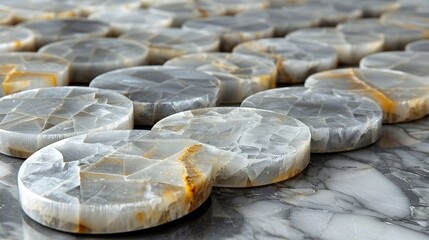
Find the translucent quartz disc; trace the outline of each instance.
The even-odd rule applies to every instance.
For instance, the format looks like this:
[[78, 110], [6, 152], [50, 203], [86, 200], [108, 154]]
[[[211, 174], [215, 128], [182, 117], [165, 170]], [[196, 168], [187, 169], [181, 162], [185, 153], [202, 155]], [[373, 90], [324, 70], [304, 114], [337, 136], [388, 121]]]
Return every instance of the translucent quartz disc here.
[[173, 115], [162, 120], [153, 127], [152, 131], [175, 132], [185, 138], [189, 138], [235, 153], [235, 158], [224, 167], [216, 178], [215, 186], [230, 187], [247, 187], [265, 185], [285, 180], [294, 176], [302, 171], [309, 164], [311, 135], [308, 127], [301, 122], [291, 117], [270, 111], [248, 108], [214, 108], [200, 109], [183, 112]]
[[212, 165], [212, 161], [223, 162], [230, 161], [234, 154], [193, 140], [172, 138], [167, 134], [144, 131], [108, 131], [69, 138], [48, 146], [35, 153], [23, 163], [18, 174], [18, 183], [20, 199], [22, 208], [29, 217], [46, 226], [63, 231], [77, 233], [112, 233], [132, 231], [156, 226], [179, 218], [198, 208], [210, 195], [213, 178], [217, 171]]
[[221, 82], [220, 103], [239, 103], [245, 98], [257, 92], [272, 88], [276, 86], [277, 72], [276, 67], [272, 62], [246, 55], [240, 54], [218, 53], [198, 53], [175, 58], [169, 61], [164, 65], [168, 66], [193, 69], [206, 72], [218, 78]]
[[429, 77], [429, 52], [411, 52], [393, 51], [385, 52], [373, 54], [366, 57], [361, 60], [360, 64], [360, 68], [368, 69], [371, 68], [384, 69], [388, 69], [395, 70], [423, 77]]
[[94, 37], [103, 37], [110, 33], [110, 26], [104, 22], [88, 20], [84, 19], [65, 19], [63, 20], [47, 20], [27, 22], [19, 25], [20, 26], [32, 30], [35, 34], [36, 48], [39, 48], [45, 45], [53, 42], [58, 41], [69, 39], [80, 39]]
[[354, 33], [342, 32], [334, 28], [312, 28], [310, 29], [303, 29], [295, 31], [287, 35], [285, 39], [294, 40], [298, 40], [319, 43], [325, 43], [334, 48], [337, 52], [339, 63], [346, 64], [357, 64], [364, 56], [383, 50], [384, 39], [382, 35], [370, 33]]
[[381, 134], [382, 118], [382, 111], [376, 102], [366, 97], [357, 94], [353, 94], [338, 90], [320, 89], [312, 89], [301, 87], [289, 87], [270, 90], [258, 93], [248, 98], [242, 103], [241, 107], [251, 107], [275, 111], [282, 113], [300, 120], [310, 128], [312, 138], [311, 147], [311, 152], [324, 153], [353, 150], [373, 143], [378, 140]]
[[0, 26], [0, 52], [24, 51], [30, 51], [34, 50], [35, 40], [35, 34], [30, 30], [21, 28], [4, 26]]
[[280, 83], [303, 83], [308, 76], [316, 72], [335, 68], [337, 65], [337, 55], [335, 49], [327, 45], [320, 44], [297, 40], [289, 40], [278, 38], [273, 38], [271, 39], [263, 39], [250, 41], [240, 44], [234, 48], [233, 52], [261, 57], [269, 59], [275, 63], [277, 67], [278, 77], [277, 81]]
[[200, 108], [216, 106], [218, 101], [220, 88], [220, 82], [217, 78], [205, 73], [188, 69], [183, 69], [159, 66], [147, 66], [116, 70], [102, 75], [94, 79], [90, 84], [91, 87], [106, 89], [116, 91], [126, 96], [134, 102], [134, 111], [135, 123], [139, 125], [152, 125], [161, 119], [172, 114], [186, 110]]
[[7, 155], [23, 158], [26, 158], [36, 151], [52, 143], [65, 138], [81, 134], [105, 130], [128, 129], [133, 129], [133, 106], [131, 101], [125, 97], [119, 94], [114, 92], [90, 88], [78, 87], [56, 87], [54, 88], [45, 88], [30, 90], [6, 96], [0, 99], [0, 152]]
[[21, 52], [17, 53], [0, 53], [0, 79], [1, 85], [0, 92], [0, 96], [8, 95], [14, 93], [30, 89], [45, 87], [66, 86], [69, 82], [69, 62], [64, 59], [50, 55], [27, 52]]
[[412, 42], [406, 45], [406, 51], [411, 52], [429, 52], [429, 40], [420, 40], [418, 41]]
[[121, 38], [136, 41], [150, 47], [149, 60], [149, 64], [164, 64], [167, 60], [187, 54], [201, 52], [218, 52], [220, 43], [218, 36], [215, 34], [211, 34], [203, 32], [199, 32], [174, 28], [163, 28], [158, 29], [149, 29], [131, 32], [122, 35]]
[[270, 25], [262, 20], [254, 19], [248, 19], [225, 16], [221, 17], [212, 17], [204, 19], [198, 20], [190, 20], [184, 23], [182, 27], [187, 30], [193, 30], [205, 32], [218, 34], [221, 40], [221, 51], [230, 51], [239, 43], [251, 40], [263, 38], [272, 37], [274, 32], [274, 28]]
[[398, 71], [386, 70], [349, 68], [347, 69], [340, 69], [322, 72], [313, 75], [308, 78], [305, 83], [305, 87], [317, 88], [340, 89], [363, 94], [373, 99], [380, 105], [383, 110], [383, 119], [384, 123], [394, 123], [412, 121], [426, 116], [429, 112], [429, 81], [423, 78]]
[[71, 77], [70, 82], [75, 83], [87, 83], [97, 76], [103, 73], [117, 69], [145, 64], [147, 60], [149, 49], [145, 46], [136, 42], [123, 39], [105, 38], [93, 38], [89, 39], [79, 39], [65, 40], [49, 44], [43, 47], [38, 51], [41, 53], [46, 53], [65, 58], [71, 62]]

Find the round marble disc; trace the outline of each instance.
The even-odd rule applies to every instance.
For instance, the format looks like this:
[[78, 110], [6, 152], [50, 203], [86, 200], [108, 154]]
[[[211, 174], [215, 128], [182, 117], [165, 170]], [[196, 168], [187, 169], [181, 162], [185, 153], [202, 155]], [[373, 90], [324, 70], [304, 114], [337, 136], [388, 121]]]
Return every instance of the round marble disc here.
[[172, 59], [165, 64], [167, 66], [193, 69], [206, 72], [218, 78], [221, 82], [220, 103], [239, 103], [248, 96], [261, 91], [275, 87], [276, 84], [277, 74], [276, 66], [269, 61], [241, 54], [219, 53], [198, 53]]
[[429, 11], [425, 11], [411, 10], [407, 9], [405, 10], [401, 10], [393, 12], [386, 13], [381, 16], [381, 21], [386, 24], [393, 25], [403, 26], [412, 29], [420, 30], [428, 32], [429, 28]]
[[174, 28], [161, 28], [159, 29], [152, 29], [130, 32], [121, 36], [120, 38], [136, 41], [149, 47], [150, 51], [149, 56], [149, 64], [155, 65], [158, 64], [164, 64], [167, 60], [187, 54], [201, 52], [218, 52], [220, 43], [218, 36], [214, 34], [193, 31]]
[[23, 158], [26, 158], [36, 151], [52, 143], [65, 138], [77, 135], [98, 131], [122, 129], [133, 129], [133, 106], [131, 101], [120, 94], [114, 92], [90, 88], [78, 87], [55, 87], [53, 88], [43, 88], [25, 91], [0, 98], [0, 152], [7, 155]]
[[295, 5], [302, 4], [308, 1], [306, 0], [268, 0], [270, 9], [271, 8], [280, 7], [287, 7]]
[[385, 52], [373, 54], [366, 57], [361, 60], [360, 64], [360, 68], [368, 69], [372, 68], [381, 69], [389, 69], [408, 73], [414, 75], [425, 77], [429, 77], [429, 52], [409, 52], [393, 51]]
[[268, 0], [208, 0], [206, 1], [211, 2], [217, 5], [221, 5], [222, 7], [226, 8], [226, 13], [229, 15], [235, 15], [238, 13], [247, 11], [258, 10], [268, 8], [269, 4]]
[[140, 30], [144, 30], [150, 28], [157, 29], [163, 27], [168, 27], [172, 25], [173, 17], [163, 14], [156, 13], [143, 9], [136, 10], [117, 10], [111, 11], [111, 10], [95, 12], [88, 17], [91, 19], [107, 22], [111, 25], [113, 35], [119, 35], [123, 34], [127, 32], [132, 32]]
[[95, 37], [104, 37], [108, 35], [110, 31], [110, 26], [103, 22], [84, 19], [66, 19], [62, 20], [54, 20], [34, 21], [22, 23], [18, 26], [32, 30], [35, 35], [36, 48], [39, 48], [47, 44], [58, 41], [69, 39], [81, 39]]
[[263, 38], [273, 37], [274, 28], [267, 23], [261, 20], [255, 19], [239, 18], [227, 16], [222, 17], [212, 17], [204, 19], [198, 20], [191, 20], [184, 23], [182, 27], [187, 30], [193, 30], [211, 33], [215, 33], [219, 35], [221, 42], [221, 50], [224, 51], [229, 52], [238, 44], [242, 42]]
[[362, 33], [378, 33], [384, 35], [384, 51], [399, 50], [403, 50], [406, 45], [410, 42], [426, 38], [426, 33], [423, 31], [418, 29], [408, 28], [405, 26], [399, 26], [384, 24], [379, 21], [379, 19], [361, 19], [352, 21], [337, 25], [337, 29], [343, 32], [352, 32], [357, 34]]
[[101, 11], [112, 11], [131, 10], [140, 8], [142, 0], [65, 0], [72, 4], [77, 5], [80, 9], [80, 11], [83, 16], [87, 16], [93, 13]]
[[13, 15], [10, 11], [0, 10], [0, 24], [3, 25], [11, 25], [13, 22]]
[[309, 128], [301, 122], [291, 117], [275, 112], [257, 109], [233, 107], [198, 109], [179, 113], [166, 118], [157, 123], [151, 130], [155, 131], [176, 132], [185, 138], [189, 138], [235, 153], [236, 157], [223, 168], [215, 180], [214, 186], [231, 187], [247, 187], [265, 185], [285, 180], [294, 176], [302, 171], [308, 165], [310, 156], [310, 144], [311, 138]]
[[406, 48], [405, 48], [407, 52], [429, 52], [429, 40], [421, 40], [413, 42], [412, 42], [406, 45]]
[[0, 53], [0, 81], [2, 86], [0, 90], [0, 96], [7, 95], [26, 90], [44, 87], [67, 86], [69, 82], [69, 62], [63, 59], [51, 55], [26, 52], [20, 52], [18, 53]]
[[337, 55], [335, 49], [327, 45], [320, 44], [297, 40], [288, 40], [280, 38], [273, 38], [271, 39], [263, 39], [250, 41], [240, 44], [234, 48], [233, 52], [256, 56], [266, 58], [271, 60], [276, 64], [278, 75], [277, 82], [282, 83], [303, 83], [308, 76], [316, 72], [335, 68], [337, 65]]
[[[357, 1], [353, 0], [335, 0], [338, 2], [352, 6], [356, 8], [362, 9], [364, 18], [365, 17], [378, 17], [383, 13], [397, 10], [401, 5], [399, 1], [395, 0], [361, 0]], [[327, 0], [327, 2], [333, 1], [331, 0]]]
[[426, 116], [429, 112], [429, 82], [424, 78], [401, 72], [389, 70], [369, 69], [348, 68], [346, 69], [340, 69], [322, 72], [313, 75], [308, 78], [305, 83], [305, 87], [317, 88], [340, 89], [363, 94], [373, 99], [380, 105], [383, 110], [383, 119], [384, 123], [394, 123], [412, 121]]
[[62, 57], [71, 62], [71, 74], [70, 83], [87, 83], [100, 74], [117, 69], [145, 64], [147, 60], [149, 49], [145, 46], [136, 42], [123, 39], [105, 38], [92, 38], [90, 39], [77, 39], [65, 40], [49, 44], [43, 47], [38, 51], [41, 53], [46, 53]]
[[246, 19], [254, 18], [263, 20], [269, 23], [274, 26], [274, 36], [279, 37], [284, 37], [287, 33], [303, 28], [316, 27], [319, 23], [319, 19], [311, 15], [301, 13], [297, 11], [291, 11], [286, 8], [273, 8], [268, 10], [248, 11], [244, 12], [237, 15], [237, 17], [242, 18], [248, 18]]
[[312, 28], [310, 29], [303, 29], [295, 31], [287, 35], [285, 39], [294, 40], [298, 40], [319, 43], [324, 43], [334, 48], [337, 52], [339, 63], [346, 64], [357, 64], [365, 56], [383, 50], [384, 39], [381, 34], [365, 33], [355, 33], [343, 32], [333, 28]]
[[152, 133], [148, 131], [108, 131], [77, 136], [54, 143], [35, 153], [23, 163], [18, 173], [18, 184], [21, 207], [29, 217], [45, 226], [68, 232], [90, 234], [127, 232], [151, 227], [175, 220], [195, 210], [210, 196], [215, 170], [212, 161], [225, 162], [233, 158], [233, 154], [189, 139], [170, 138], [167, 133]]
[[193, 19], [210, 17], [213, 16], [220, 16], [226, 14], [226, 8], [222, 5], [210, 2], [206, 0], [199, 1], [186, 3], [158, 4], [150, 8], [149, 11], [152, 12], [171, 16], [173, 19], [172, 27], [180, 27], [185, 21]]
[[200, 108], [216, 106], [218, 101], [219, 96], [220, 82], [217, 78], [205, 73], [188, 69], [183, 69], [159, 66], [147, 66], [116, 70], [99, 76], [90, 83], [90, 87], [112, 90], [123, 94], [134, 102], [134, 116], [136, 125], [152, 125], [163, 118], [181, 111]]
[[312, 89], [301, 87], [288, 87], [264, 91], [249, 97], [240, 105], [243, 107], [250, 107], [275, 111], [282, 113], [300, 120], [310, 128], [312, 138], [311, 147], [311, 151], [317, 153], [326, 153], [352, 150], [366, 146], [371, 144], [378, 140], [381, 135], [382, 119], [382, 111], [376, 102], [366, 97], [357, 94], [353, 94], [338, 90], [322, 89]]
[[30, 30], [21, 28], [4, 26], [0, 26], [0, 52], [24, 51], [30, 51], [34, 50], [35, 40], [35, 34]]

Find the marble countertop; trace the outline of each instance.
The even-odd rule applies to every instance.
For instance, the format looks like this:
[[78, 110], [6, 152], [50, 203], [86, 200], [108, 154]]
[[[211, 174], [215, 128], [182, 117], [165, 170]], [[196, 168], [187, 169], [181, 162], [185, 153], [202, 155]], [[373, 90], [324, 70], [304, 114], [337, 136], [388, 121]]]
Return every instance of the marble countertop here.
[[291, 180], [263, 187], [244, 189], [235, 189], [219, 188], [214, 190], [210, 199], [190, 215], [162, 226], [126, 234], [108, 235], [75, 235], [61, 232], [47, 228], [35, 222], [23, 214], [18, 200], [17, 173], [22, 160], [0, 155], [0, 239], [54, 239], [58, 240], [85, 239], [254, 239], [405, 239], [429, 239], [429, 117], [412, 123], [383, 126], [382, 138], [375, 144], [359, 150], [336, 154], [312, 154], [311, 162], [305, 171]]

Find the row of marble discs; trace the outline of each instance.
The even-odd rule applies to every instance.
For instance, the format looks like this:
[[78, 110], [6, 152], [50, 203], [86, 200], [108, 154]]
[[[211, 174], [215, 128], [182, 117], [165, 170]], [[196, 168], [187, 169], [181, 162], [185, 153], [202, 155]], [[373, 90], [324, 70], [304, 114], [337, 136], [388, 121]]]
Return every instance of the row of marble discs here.
[[[335, 1], [331, 0], [287, 1], [269, 0], [164, 0], [159, 2], [148, 0], [74, 0], [60, 1], [32, 0], [18, 1], [0, 0], [0, 46], [0, 153], [26, 159], [19, 170], [18, 185], [22, 209], [32, 219], [46, 226], [63, 231], [77, 233], [114, 233], [138, 230], [160, 225], [177, 219], [197, 209], [210, 195], [212, 187], [240, 188], [261, 186], [286, 180], [302, 172], [310, 162], [310, 153], [329, 153], [359, 149], [375, 142], [380, 138], [382, 125], [416, 120], [429, 114], [429, 52], [429, 40], [425, 40], [429, 26], [429, 13], [419, 6], [402, 7], [396, 0]], [[133, 130], [135, 126], [150, 126], [151, 130]], [[291, 86], [274, 88], [286, 84]]]

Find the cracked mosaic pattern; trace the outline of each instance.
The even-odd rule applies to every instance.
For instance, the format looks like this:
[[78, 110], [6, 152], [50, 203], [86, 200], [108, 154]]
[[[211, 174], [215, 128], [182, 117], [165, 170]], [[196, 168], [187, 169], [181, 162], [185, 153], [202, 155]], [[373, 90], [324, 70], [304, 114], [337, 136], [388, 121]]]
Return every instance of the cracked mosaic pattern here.
[[35, 40], [35, 35], [31, 30], [19, 28], [3, 26], [0, 26], [0, 52], [24, 51], [30, 51], [34, 50]]
[[7, 155], [23, 158], [26, 158], [36, 151], [52, 143], [62, 139], [76, 135], [106, 130], [125, 129], [129, 129], [133, 128], [133, 109], [132, 102], [123, 96], [114, 92], [82, 87], [57, 87], [53, 88], [44, 88], [26, 91], [6, 96], [0, 99], [0, 152]]
[[233, 52], [256, 56], [266, 58], [272, 60], [276, 65], [278, 74], [277, 82], [282, 83], [303, 83], [308, 76], [316, 72], [335, 68], [337, 65], [337, 56], [336, 51], [332, 47], [320, 44], [310, 43], [305, 41], [295, 40], [289, 40], [277, 38], [273, 38], [271, 39], [263, 39], [250, 41], [240, 44], [234, 48]]
[[164, 64], [167, 60], [187, 54], [201, 52], [216, 52], [219, 50], [220, 42], [218, 37], [214, 34], [180, 29], [168, 28], [164, 29], [149, 29], [126, 33], [120, 37], [122, 38], [132, 40], [142, 43], [149, 47], [150, 51], [149, 56], [149, 64]]
[[429, 52], [429, 40], [421, 40], [413, 42], [407, 44], [406, 49], [407, 52]]
[[245, 98], [255, 93], [275, 87], [276, 83], [277, 73], [275, 65], [271, 62], [241, 54], [217, 53], [198, 53], [175, 58], [169, 61], [164, 65], [168, 66], [193, 69], [206, 72], [216, 77], [221, 81], [220, 100], [221, 103], [239, 103]]
[[250, 107], [275, 111], [288, 115], [301, 121], [309, 127], [312, 136], [311, 149], [312, 152], [321, 153], [354, 150], [371, 144], [378, 140], [381, 134], [382, 120], [382, 111], [376, 102], [366, 97], [356, 94], [351, 94], [343, 91], [326, 89], [312, 89], [301, 87], [292, 87], [290, 88], [282, 88], [261, 92], [246, 99], [241, 105], [243, 107]]
[[51, 55], [41, 54], [26, 52], [21, 52], [19, 53], [0, 53], [0, 79], [1, 85], [0, 92], [0, 96], [8, 95], [14, 93], [30, 89], [45, 87], [64, 86], [69, 84], [69, 62], [61, 58], [55, 57]]
[[158, 4], [150, 8], [149, 11], [161, 14], [170, 15], [173, 19], [172, 27], [180, 27], [185, 21], [193, 19], [203, 18], [215, 16], [221, 16], [226, 14], [226, 7], [215, 2], [211, 2], [206, 0], [200, 0], [202, 1], [190, 2], [171, 3], [163, 4]]
[[393, 51], [389, 51], [391, 52], [386, 52], [374, 54], [368, 56], [362, 59], [360, 63], [360, 68], [367, 69], [387, 69], [399, 71], [423, 77], [429, 77], [429, 53], [425, 52], [409, 52]]
[[264, 110], [245, 108], [214, 108], [200, 109], [183, 112], [173, 115], [162, 120], [153, 127], [151, 131], [175, 132], [186, 138], [190, 138], [234, 153], [234, 159], [224, 167], [216, 178], [214, 185], [225, 187], [245, 187], [266, 185], [290, 178], [301, 172], [308, 165], [310, 158], [310, 132], [307, 126], [295, 119], [282, 114]]
[[138, 9], [141, 5], [142, 0], [119, 0], [121, 1], [115, 0], [66, 0], [67, 2], [71, 4], [76, 5], [80, 8], [80, 12], [82, 16], [87, 16], [95, 12], [111, 10], [114, 9], [114, 11], [127, 10], [131, 10]]
[[[147, 131], [109, 131], [70, 138], [50, 145], [37, 152], [25, 161], [18, 174], [18, 183], [22, 208], [29, 217], [46, 226], [64, 231], [78, 233], [111, 233], [131, 231], [152, 227], [180, 218], [199, 207], [210, 195], [213, 179], [219, 169], [212, 165], [212, 161], [227, 162], [233, 157], [232, 153], [188, 139], [171, 138], [165, 133], [151, 133]], [[74, 151], [77, 147], [81, 151]]]
[[110, 24], [113, 34], [117, 36], [125, 33], [134, 31], [143, 30], [150, 28], [159, 28], [168, 27], [172, 25], [173, 18], [164, 14], [155, 13], [144, 9], [128, 10], [119, 10], [115, 9], [114, 11], [110, 10], [96, 12], [90, 15], [89, 18], [92, 19], [106, 22]]
[[41, 53], [47, 53], [61, 57], [71, 62], [71, 70], [70, 83], [88, 83], [97, 76], [112, 70], [140, 65], [144, 65], [147, 60], [149, 49], [145, 46], [125, 39], [103, 38], [92, 38], [90, 39], [77, 39], [65, 40], [49, 44], [43, 47], [38, 51]]
[[426, 38], [426, 34], [425, 31], [404, 26], [398, 26], [385, 24], [379, 21], [379, 19], [361, 19], [352, 21], [337, 25], [337, 29], [338, 29], [344, 32], [363, 33], [376, 33], [384, 35], [384, 51], [399, 50], [403, 50], [408, 43], [418, 40]]
[[104, 74], [98, 77], [91, 82], [89, 86], [93, 87], [111, 90], [121, 93], [133, 101], [134, 105], [134, 117], [136, 125], [152, 125], [163, 118], [181, 111], [197, 108], [212, 107], [217, 105], [219, 96], [220, 82], [217, 78], [199, 71], [192, 70], [158, 66], [138, 67], [118, 70]]
[[[415, 29], [427, 32], [429, 29], [429, 10], [424, 8], [420, 9], [418, 8], [416, 9], [405, 9], [397, 11], [385, 13], [380, 18], [381, 22], [391, 25], [403, 26], [408, 28]], [[427, 39], [427, 33], [426, 36]]]
[[32, 30], [35, 35], [35, 44], [37, 49], [47, 44], [58, 41], [69, 39], [80, 39], [94, 37], [103, 37], [110, 33], [110, 26], [104, 22], [88, 20], [84, 19], [65, 19], [63, 20], [56, 20], [36, 21], [28, 22], [18, 25], [20, 26]]
[[221, 42], [220, 50], [226, 52], [230, 52], [238, 44], [246, 41], [264, 38], [272, 37], [274, 32], [274, 28], [266, 22], [256, 19], [248, 19], [225, 16], [220, 17], [211, 17], [199, 20], [189, 20], [183, 24], [182, 28], [188, 30], [193, 30], [211, 33], [215, 33], [219, 35]]
[[345, 90], [366, 95], [374, 100], [380, 105], [383, 110], [383, 123], [394, 123], [412, 121], [426, 116], [429, 112], [429, 83], [423, 78], [398, 71], [371, 69], [365, 69], [349, 68], [347, 69], [340, 69], [322, 72], [313, 75], [308, 78], [305, 83], [305, 87], [316, 88], [324, 88]]
[[293, 40], [297, 40], [327, 44], [335, 49], [337, 53], [339, 63], [346, 64], [354, 64], [359, 63], [360, 60], [367, 55], [381, 51], [384, 43], [383, 36], [379, 34], [369, 33], [361, 33], [343, 32], [334, 28], [313, 28], [309, 29], [303, 29], [295, 31], [287, 35], [285, 39]]
[[219, 5], [225, 8], [226, 8], [226, 13], [229, 15], [235, 15], [238, 13], [248, 11], [264, 9], [269, 7], [269, 1], [267, 0], [208, 0], [206, 1], [211, 2], [214, 4]]

